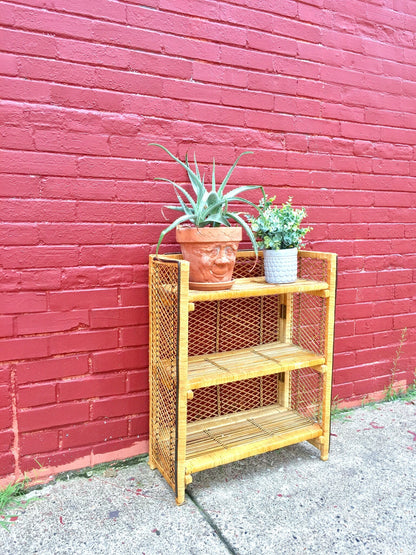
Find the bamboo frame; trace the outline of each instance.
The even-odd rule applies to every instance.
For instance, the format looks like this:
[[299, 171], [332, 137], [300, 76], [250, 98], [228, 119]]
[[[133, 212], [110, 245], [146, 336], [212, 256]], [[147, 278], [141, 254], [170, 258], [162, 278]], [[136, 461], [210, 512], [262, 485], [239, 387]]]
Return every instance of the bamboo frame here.
[[[323, 460], [328, 459], [330, 432], [330, 414], [336, 275], [336, 254], [305, 251], [299, 251], [300, 277], [294, 284], [267, 285], [262, 274], [262, 258], [253, 272], [254, 252], [240, 250], [237, 254], [237, 278], [231, 289], [218, 291], [189, 291], [189, 264], [178, 255], [150, 258], [149, 292], [150, 308], [150, 396], [151, 400], [149, 462], [151, 468], [158, 468], [174, 490], [178, 505], [184, 502], [185, 488], [192, 480], [192, 473], [306, 440], [319, 449]], [[177, 265], [177, 273], [165, 277], [164, 267], [169, 264]]]

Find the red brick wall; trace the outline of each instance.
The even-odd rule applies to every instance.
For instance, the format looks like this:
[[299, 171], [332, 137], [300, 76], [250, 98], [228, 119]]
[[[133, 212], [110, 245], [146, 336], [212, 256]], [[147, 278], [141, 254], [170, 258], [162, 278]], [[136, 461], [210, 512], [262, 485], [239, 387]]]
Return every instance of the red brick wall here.
[[339, 262], [334, 397], [352, 401], [387, 387], [404, 328], [408, 328], [394, 379], [412, 381], [415, 365], [416, 187], [416, 3], [408, 0], [302, 0], [99, 0], [13, 0], [0, 2], [0, 122], [0, 305], [0, 477], [39, 467], [62, 469], [146, 451], [148, 397], [147, 392], [147, 260], [162, 227], [161, 203], [174, 198], [170, 187], [154, 180], [155, 175], [181, 180], [184, 174], [148, 142], [161, 142], [179, 154], [195, 150], [202, 165], [215, 157], [221, 173], [244, 150], [251, 150], [233, 176], [234, 183], [261, 184], [281, 202], [292, 194], [295, 204], [307, 206], [312, 231], [308, 248], [338, 252]]

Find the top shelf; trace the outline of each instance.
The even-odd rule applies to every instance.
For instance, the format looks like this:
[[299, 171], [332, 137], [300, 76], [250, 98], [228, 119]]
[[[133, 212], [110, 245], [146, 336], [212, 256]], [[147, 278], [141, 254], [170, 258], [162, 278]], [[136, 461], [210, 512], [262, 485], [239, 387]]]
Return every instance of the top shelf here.
[[323, 296], [326, 296], [325, 292], [330, 288], [327, 282], [301, 279], [289, 284], [274, 284], [266, 283], [264, 275], [260, 277], [244, 278], [236, 279], [231, 288], [227, 290], [205, 291], [189, 290], [189, 302], [193, 302], [239, 298], [257, 296], [261, 296], [300, 292], [322, 292]]

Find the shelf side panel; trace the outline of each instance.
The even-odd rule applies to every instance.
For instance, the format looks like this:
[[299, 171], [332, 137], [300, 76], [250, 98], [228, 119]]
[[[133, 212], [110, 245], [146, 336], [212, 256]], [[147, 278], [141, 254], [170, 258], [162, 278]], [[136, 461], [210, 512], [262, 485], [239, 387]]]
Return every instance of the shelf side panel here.
[[151, 331], [150, 344], [150, 394], [151, 398], [150, 421], [150, 455], [152, 462], [160, 471], [172, 488], [176, 489], [177, 478], [176, 473], [177, 417], [178, 378], [177, 374], [178, 362], [179, 304], [178, 294], [180, 267], [180, 261], [167, 261], [153, 260], [150, 267], [150, 327]]

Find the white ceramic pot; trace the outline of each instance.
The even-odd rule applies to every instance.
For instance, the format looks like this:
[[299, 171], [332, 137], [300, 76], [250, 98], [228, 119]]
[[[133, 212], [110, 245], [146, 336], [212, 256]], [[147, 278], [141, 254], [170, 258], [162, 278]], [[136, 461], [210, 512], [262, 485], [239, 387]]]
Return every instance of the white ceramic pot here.
[[297, 281], [297, 260], [298, 248], [290, 248], [292, 249], [272, 250], [263, 250], [264, 262], [265, 278], [267, 283], [291, 283]]

